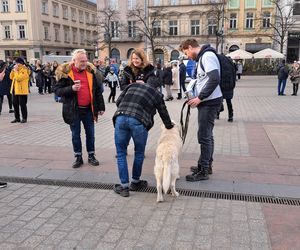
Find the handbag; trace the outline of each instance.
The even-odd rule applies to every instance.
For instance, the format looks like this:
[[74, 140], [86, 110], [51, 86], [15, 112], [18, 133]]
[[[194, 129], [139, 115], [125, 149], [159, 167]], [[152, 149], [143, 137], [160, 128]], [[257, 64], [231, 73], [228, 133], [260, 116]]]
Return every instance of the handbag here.
[[295, 80], [295, 76], [290, 76], [290, 80], [293, 81]]

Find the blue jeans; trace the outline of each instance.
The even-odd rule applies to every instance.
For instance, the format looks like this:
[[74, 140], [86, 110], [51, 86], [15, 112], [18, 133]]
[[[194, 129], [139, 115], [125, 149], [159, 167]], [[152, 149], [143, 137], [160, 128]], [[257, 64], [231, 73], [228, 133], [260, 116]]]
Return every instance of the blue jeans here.
[[204, 169], [208, 169], [209, 166], [212, 165], [213, 160], [214, 144], [213, 131], [214, 125], [214, 121], [220, 108], [220, 105], [208, 106], [200, 106], [202, 105], [198, 106], [198, 141], [200, 145], [200, 149], [201, 153], [198, 162], [198, 166], [201, 166], [203, 170]]
[[121, 115], [116, 118], [115, 125], [115, 142], [117, 153], [117, 160], [119, 176], [122, 184], [128, 184], [129, 180], [128, 167], [126, 155], [127, 151], [127, 147], [131, 138], [133, 139], [134, 145], [134, 152], [135, 150], [134, 159], [132, 173], [132, 179], [139, 180], [141, 175], [144, 158], [144, 154], [148, 136], [148, 132], [142, 123], [138, 120], [129, 116]]
[[283, 79], [278, 79], [278, 95], [280, 95], [284, 94], [285, 86], [286, 86], [286, 82], [287, 80], [286, 79], [282, 80]]
[[94, 123], [93, 116], [91, 108], [87, 108], [83, 109], [79, 109], [79, 113], [70, 127], [72, 134], [72, 140], [73, 148], [75, 156], [78, 155], [82, 155], [82, 150], [81, 135], [80, 137], [81, 131], [81, 122], [83, 123], [86, 135], [86, 147], [88, 154], [93, 154], [95, 151], [95, 146], [94, 127]]

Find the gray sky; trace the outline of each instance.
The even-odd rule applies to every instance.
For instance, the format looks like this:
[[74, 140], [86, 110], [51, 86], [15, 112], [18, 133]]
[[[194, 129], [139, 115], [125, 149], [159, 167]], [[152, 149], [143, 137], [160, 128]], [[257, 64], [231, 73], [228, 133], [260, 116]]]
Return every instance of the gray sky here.
[[96, 0], [87, 0], [94, 3], [95, 3], [98, 1]]

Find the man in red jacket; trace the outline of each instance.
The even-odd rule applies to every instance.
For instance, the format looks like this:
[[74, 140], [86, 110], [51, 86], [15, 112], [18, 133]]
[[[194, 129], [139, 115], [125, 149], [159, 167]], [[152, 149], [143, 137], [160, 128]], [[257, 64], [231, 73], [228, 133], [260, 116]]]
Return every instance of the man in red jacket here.
[[55, 93], [62, 98], [63, 108], [63, 117], [65, 122], [70, 125], [70, 127], [72, 134], [72, 139], [75, 161], [72, 166], [74, 168], [78, 168], [83, 164], [81, 139], [80, 135], [81, 127], [81, 122], [83, 123], [86, 135], [86, 146], [88, 154], [88, 163], [93, 166], [98, 166], [99, 162], [95, 157], [94, 120], [98, 121], [98, 114], [103, 116], [105, 109], [104, 100], [95, 73], [96, 68], [90, 63], [88, 63], [87, 58], [86, 51], [82, 49], [78, 49], [73, 52], [73, 58], [72, 63], [69, 63], [60, 65], [56, 71], [56, 77], [58, 81], [55, 87]]

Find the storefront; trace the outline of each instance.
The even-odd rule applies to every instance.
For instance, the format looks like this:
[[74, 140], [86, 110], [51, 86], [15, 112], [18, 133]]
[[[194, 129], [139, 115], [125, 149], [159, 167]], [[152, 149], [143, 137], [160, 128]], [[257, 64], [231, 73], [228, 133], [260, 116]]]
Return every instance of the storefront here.
[[299, 51], [300, 45], [300, 32], [289, 32], [288, 36], [287, 55], [287, 62], [289, 62], [298, 61], [300, 58], [300, 49]]

